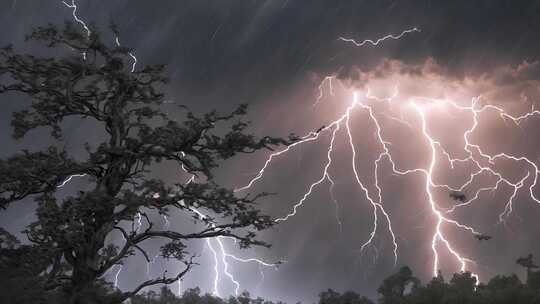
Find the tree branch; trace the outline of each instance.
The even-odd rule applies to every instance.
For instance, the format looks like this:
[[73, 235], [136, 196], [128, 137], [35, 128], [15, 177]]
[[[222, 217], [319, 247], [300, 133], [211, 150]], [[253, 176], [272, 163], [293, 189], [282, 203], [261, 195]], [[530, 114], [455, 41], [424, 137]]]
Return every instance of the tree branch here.
[[131, 297], [135, 295], [144, 288], [150, 286], [160, 284], [164, 284], [168, 285], [173, 283], [177, 281], [183, 277], [193, 266], [198, 264], [193, 261], [194, 256], [192, 256], [188, 262], [185, 262], [186, 267], [183, 271], [179, 272], [176, 276], [172, 277], [165, 277], [165, 275], [161, 278], [157, 278], [145, 281], [133, 290], [129, 292], [123, 292], [119, 298], [119, 302], [122, 302]]

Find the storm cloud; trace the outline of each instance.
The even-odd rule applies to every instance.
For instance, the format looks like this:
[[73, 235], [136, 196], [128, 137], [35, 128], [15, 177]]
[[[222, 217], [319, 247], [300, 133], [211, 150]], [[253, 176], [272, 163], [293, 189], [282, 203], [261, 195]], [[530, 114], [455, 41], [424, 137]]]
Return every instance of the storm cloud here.
[[[429, 152], [420, 134], [418, 116], [406, 105], [423, 97], [470, 104], [472, 98], [482, 96], [482, 104], [490, 103], [502, 106], [516, 116], [539, 104], [540, 90], [540, 1], [345, 1], [206, 1], [99, 1], [79, 0], [78, 15], [107, 34], [107, 25], [112, 18], [118, 25], [122, 44], [133, 48], [140, 65], [159, 63], [165, 64], [172, 81], [165, 91], [171, 103], [183, 104], [199, 112], [215, 109], [226, 111], [241, 103], [249, 103], [253, 133], [281, 136], [294, 132], [303, 135], [331, 122], [350, 104], [354, 90], [365, 100], [367, 92], [382, 99], [399, 92], [392, 102], [399, 104], [391, 114], [412, 124], [412, 130], [388, 118], [383, 118], [398, 164], [406, 166], [427, 166]], [[395, 271], [390, 235], [381, 227], [374, 240], [375, 247], [360, 253], [360, 247], [371, 231], [372, 210], [354, 183], [350, 165], [351, 153], [344, 135], [336, 138], [336, 160], [331, 171], [336, 183], [337, 211], [325, 185], [318, 188], [294, 218], [265, 233], [262, 237], [274, 245], [270, 250], [232, 251], [243, 256], [256, 256], [272, 261], [283, 259], [287, 261], [279, 270], [267, 269], [262, 280], [257, 266], [234, 263], [234, 273], [243, 287], [264, 298], [312, 302], [319, 292], [331, 287], [337, 290], [351, 289], [373, 297], [380, 280]], [[494, 236], [493, 240], [480, 244], [469, 235], [448, 230], [456, 245], [477, 262], [472, 268], [484, 278], [498, 273], [519, 271], [513, 260], [520, 255], [540, 252], [539, 206], [522, 194], [517, 197], [515, 215], [510, 218], [507, 225], [497, 224], [497, 217], [510, 191], [506, 187], [492, 196], [486, 195], [468, 211], [455, 213], [457, 218]], [[420, 177], [398, 178], [386, 173], [384, 201], [393, 222], [399, 246], [398, 265], [409, 265], [423, 281], [431, 276], [431, 238], [434, 220], [426, 206]], [[321, 174], [330, 137], [326, 132], [317, 143], [306, 145], [277, 160], [264, 178], [253, 190], [277, 192], [260, 206], [273, 216], [284, 216]], [[34, 26], [71, 20], [71, 12], [59, 1], [6, 0], [0, 3], [0, 45], [12, 43], [17, 50], [40, 53], [42, 48], [24, 42], [24, 37]], [[540, 125], [534, 118], [516, 126], [493, 113], [481, 118], [483, 125], [472, 138], [491, 152], [503, 151], [538, 159], [540, 143], [535, 131]], [[373, 161], [380, 148], [375, 140], [374, 129], [365, 112], [353, 113], [353, 130], [358, 148], [358, 169], [368, 184], [372, 183]], [[453, 154], [463, 153], [460, 134], [472, 123], [471, 117], [457, 111], [441, 109], [432, 114], [433, 131]], [[26, 141], [16, 142], [10, 138], [9, 115], [29, 102], [19, 96], [2, 97], [2, 156], [8, 156], [26, 146], [41, 147], [49, 142], [45, 136], [33, 135]], [[244, 184], [255, 175], [268, 155], [261, 153], [226, 162], [217, 174], [219, 180], [233, 188]], [[203, 250], [199, 267], [183, 281], [184, 288], [199, 286], [210, 292], [213, 276], [212, 259], [202, 244], [193, 244], [194, 248]], [[31, 219], [32, 206], [24, 205], [0, 214], [1, 223], [11, 231], [20, 231]], [[121, 288], [133, 287], [147, 273], [144, 259], [135, 256], [126, 266], [121, 279]], [[414, 27], [422, 30], [373, 46], [356, 47], [337, 38], [373, 39]], [[97, 137], [84, 123], [74, 122], [70, 132], [68, 148], [80, 153], [77, 143]], [[322, 80], [328, 76], [335, 76], [333, 96], [325, 85], [321, 102], [314, 107]], [[445, 275], [458, 267], [448, 254], [442, 256]], [[436, 178], [458, 183], [465, 175], [446, 175], [443, 167]], [[181, 177], [164, 166], [158, 169], [162, 178], [173, 180]], [[518, 178], [525, 168], [502, 163], [513, 178]], [[173, 228], [183, 228], [187, 219], [179, 217], [171, 222]], [[84, 186], [84, 179], [70, 184], [72, 191]], [[232, 283], [225, 281], [222, 289], [232, 293]], [[167, 265], [157, 261], [155, 275]], [[169, 110], [181, 119], [182, 113], [171, 106]], [[438, 197], [451, 205], [444, 192]], [[339, 228], [336, 216], [343, 222]]]

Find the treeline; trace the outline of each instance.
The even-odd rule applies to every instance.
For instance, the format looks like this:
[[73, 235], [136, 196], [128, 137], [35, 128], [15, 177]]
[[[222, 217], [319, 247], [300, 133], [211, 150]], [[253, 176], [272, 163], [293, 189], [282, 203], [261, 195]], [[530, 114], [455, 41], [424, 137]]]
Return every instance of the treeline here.
[[[535, 270], [539, 267], [533, 263], [532, 254], [527, 257], [518, 259], [517, 263], [525, 268], [527, 275], [525, 282], [521, 281], [517, 275], [498, 275], [485, 282], [477, 284], [476, 278], [470, 272], [456, 273], [450, 278], [445, 279], [441, 273], [425, 284], [421, 283], [408, 267], [403, 267], [394, 274], [384, 279], [377, 291], [379, 296], [375, 299], [370, 299], [351, 291], [341, 293], [330, 289], [319, 294], [318, 304], [476, 304], [540, 304], [540, 271]], [[26, 250], [28, 246], [21, 246], [16, 249], [8, 245], [12, 240], [0, 237], [0, 258], [0, 303], [20, 304], [51, 303], [72, 303], [61, 290], [47, 290], [45, 283], [47, 278], [42, 274], [46, 266], [32, 250]], [[282, 302], [274, 302], [258, 297], [253, 299], [247, 291], [238, 296], [224, 299], [208, 294], [202, 294], [199, 288], [187, 289], [179, 297], [166, 286], [162, 286], [159, 292], [150, 290], [131, 297], [125, 303], [138, 304], [286, 304]], [[100, 280], [91, 288], [87, 289], [77, 302], [83, 304], [114, 303], [120, 291], [112, 287], [111, 283]]]
[[[319, 294], [318, 304], [431, 304], [533, 304], [540, 303], [540, 272], [527, 268], [528, 275], [525, 283], [520, 280], [517, 275], [499, 275], [492, 278], [486, 283], [477, 284], [475, 277], [468, 272], [454, 274], [449, 280], [445, 280], [441, 273], [423, 286], [408, 267], [402, 267], [398, 272], [386, 278], [378, 289], [379, 298], [375, 300], [369, 299], [351, 291], [340, 293], [330, 289]], [[171, 290], [163, 286], [159, 293], [151, 291], [136, 296], [131, 300], [131, 304], [283, 304], [283, 302], [276, 303], [260, 298], [252, 298], [246, 291], [239, 296], [222, 299], [209, 294], [201, 294], [199, 288], [189, 289], [185, 291], [181, 297], [176, 296]]]

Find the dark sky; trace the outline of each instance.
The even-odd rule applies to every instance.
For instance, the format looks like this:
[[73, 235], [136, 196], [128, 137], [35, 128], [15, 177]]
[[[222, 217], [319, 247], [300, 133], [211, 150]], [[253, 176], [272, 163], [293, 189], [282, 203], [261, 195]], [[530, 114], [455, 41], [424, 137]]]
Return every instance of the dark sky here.
[[[197, 111], [228, 110], [243, 102], [251, 105], [250, 117], [254, 133], [284, 136], [291, 132], [303, 134], [328, 124], [343, 114], [355, 90], [363, 97], [368, 89], [376, 96], [391, 96], [397, 86], [399, 93], [391, 109], [379, 107], [373, 99], [366, 101], [381, 119], [384, 137], [392, 142], [392, 155], [400, 168], [427, 167], [430, 161], [429, 145], [422, 133], [419, 117], [407, 104], [419, 96], [451, 101], [468, 106], [473, 96], [483, 95], [482, 104], [494, 104], [518, 116], [540, 100], [540, 1], [298, 1], [292, 0], [258, 1], [141, 1], [100, 1], [78, 0], [78, 17], [104, 29], [112, 18], [119, 26], [121, 44], [134, 48], [140, 65], [164, 63], [171, 78], [166, 98], [174, 103], [186, 104]], [[381, 280], [402, 265], [410, 265], [416, 274], [425, 281], [430, 278], [433, 259], [431, 240], [436, 222], [424, 189], [425, 178], [420, 175], [396, 177], [385, 162], [380, 171], [384, 205], [391, 219], [399, 248], [397, 266], [393, 263], [392, 242], [381, 213], [373, 245], [361, 252], [360, 247], [369, 237], [373, 218], [371, 206], [355, 183], [351, 165], [351, 152], [345, 131], [336, 136], [334, 162], [330, 172], [336, 183], [334, 190], [343, 231], [336, 222], [336, 208], [329, 194], [328, 181], [316, 188], [294, 218], [263, 234], [263, 238], [275, 245], [269, 250], [237, 251], [231, 243], [225, 242], [231, 251], [242, 257], [257, 257], [270, 261], [281, 259], [288, 261], [277, 270], [263, 268], [264, 281], [257, 266], [230, 261], [230, 270], [244, 288], [255, 294], [272, 299], [312, 302], [320, 291], [330, 287], [342, 291], [351, 289], [373, 297]], [[514, 259], [529, 252], [540, 254], [539, 205], [530, 198], [531, 177], [516, 195], [513, 212], [502, 225], [497, 223], [513, 190], [504, 184], [497, 191], [485, 193], [470, 206], [448, 216], [493, 237], [491, 241], [479, 243], [468, 233], [449, 225], [444, 228], [445, 234], [459, 252], [476, 262], [467, 264], [469, 269], [486, 279], [498, 273], [519, 272]], [[275, 160], [263, 179], [253, 189], [279, 193], [263, 202], [261, 208], [275, 216], [284, 216], [322, 174], [331, 132], [325, 132], [317, 143], [306, 144]], [[35, 26], [72, 20], [71, 11], [59, 1], [3, 0], [0, 4], [0, 44], [13, 43], [18, 50], [39, 52], [35, 45], [24, 44], [24, 36]], [[470, 139], [493, 155], [501, 152], [526, 157], [535, 162], [539, 159], [538, 116], [525, 121], [518, 126], [491, 113], [484, 116]], [[375, 194], [373, 164], [381, 148], [376, 137], [376, 129], [365, 110], [357, 109], [351, 116], [351, 127], [357, 149], [357, 167], [362, 179]], [[471, 113], [450, 109], [427, 111], [430, 132], [453, 156], [464, 157], [462, 134], [472, 125]], [[47, 138], [35, 133], [21, 143], [10, 139], [9, 113], [24, 106], [24, 98], [2, 96], [0, 143], [4, 157], [26, 146], [36, 149], [47, 144]], [[219, 169], [218, 179], [232, 187], [246, 184], [260, 169], [269, 153], [262, 153], [234, 159]], [[202, 250], [200, 265], [184, 280], [183, 287], [200, 286], [205, 291], [211, 291], [214, 277], [212, 257], [203, 243], [193, 244], [193, 250]], [[436, 182], [459, 184], [468, 178], [472, 166], [458, 166], [452, 171], [439, 150]], [[142, 257], [133, 257], [119, 276], [119, 288], [128, 289], [146, 277], [146, 265]], [[0, 214], [1, 223], [16, 233], [31, 220], [32, 204], [26, 204]], [[82, 122], [71, 122], [67, 147], [77, 154], [84, 150], [77, 144], [100, 137]], [[522, 162], [502, 161], [493, 166], [514, 183], [535, 170]], [[375, 39], [415, 27], [422, 31], [405, 35], [399, 40], [385, 40], [377, 46], [356, 47], [337, 38]], [[448, 275], [460, 268], [443, 245], [439, 245], [442, 270]], [[333, 82], [335, 96], [331, 96], [326, 82], [324, 97], [314, 108], [320, 82], [329, 74], [338, 77]], [[485, 176], [464, 191], [470, 196], [493, 180]], [[165, 179], [178, 180], [179, 174], [161, 165], [156, 172]], [[221, 295], [229, 295], [234, 290], [230, 280], [220, 272], [223, 283], [220, 288]], [[437, 191], [437, 201], [444, 209], [452, 205], [447, 192]], [[172, 228], [186, 227], [186, 217], [171, 217]], [[157, 260], [150, 273], [158, 276], [167, 265]], [[410, 129], [387, 116], [402, 117], [410, 124]], [[86, 184], [82, 178], [70, 184], [71, 191]]]

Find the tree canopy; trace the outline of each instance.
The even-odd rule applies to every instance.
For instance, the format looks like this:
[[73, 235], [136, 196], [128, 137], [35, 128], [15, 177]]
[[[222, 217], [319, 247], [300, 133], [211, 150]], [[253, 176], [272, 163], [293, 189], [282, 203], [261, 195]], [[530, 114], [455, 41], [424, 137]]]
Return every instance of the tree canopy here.
[[[351, 291], [347, 291], [343, 293], [330, 289], [319, 294], [318, 304], [398, 304], [402, 303], [413, 304], [507, 304], [511, 303], [522, 304], [531, 304], [540, 303], [540, 286], [532, 284], [529, 277], [526, 283], [522, 283], [517, 275], [498, 275], [492, 278], [488, 282], [477, 284], [476, 278], [470, 272], [455, 273], [449, 281], [445, 281], [441, 273], [424, 285], [416, 278], [408, 267], [403, 267], [385, 279], [378, 290], [379, 298], [375, 301]], [[175, 295], [164, 286], [160, 293], [148, 292], [133, 298], [133, 304], [260, 304], [272, 304], [274, 303], [260, 298], [252, 299], [247, 292], [237, 298], [221, 299], [207, 294], [201, 296], [199, 289], [188, 289], [180, 296]], [[531, 272], [532, 276], [540, 274], [540, 272]]]
[[[165, 98], [162, 91], [167, 84], [164, 65], [139, 66], [134, 71], [129, 63], [131, 49], [105, 42], [97, 28], [87, 35], [68, 22], [62, 29], [51, 25], [36, 28], [27, 38], [65, 55], [48, 57], [17, 53], [11, 45], [0, 49], [0, 93], [6, 99], [14, 93], [28, 97], [28, 107], [12, 114], [13, 139], [20, 139], [35, 129], [48, 128], [52, 136], [50, 147], [41, 151], [32, 151], [32, 147], [0, 161], [0, 209], [9, 208], [12, 204], [32, 201], [36, 203], [36, 220], [24, 230], [29, 242], [22, 246], [6, 231], [2, 230], [2, 268], [15, 271], [12, 278], [22, 275], [36, 276], [31, 288], [46, 293], [60, 293], [67, 303], [85, 303], [88, 294], [107, 287], [102, 277], [109, 270], [137, 253], [151, 261], [142, 244], [149, 239], [167, 240], [161, 248], [163, 258], [174, 258], [185, 264], [185, 268], [175, 275], [158, 277], [144, 281], [132, 291], [109, 293], [106, 302], [119, 303], [131, 297], [147, 286], [172, 283], [184, 276], [196, 262], [186, 243], [190, 240], [217, 237], [234, 238], [242, 249], [253, 245], [270, 246], [256, 238], [258, 231], [271, 227], [275, 220], [259, 211], [255, 202], [266, 193], [240, 195], [214, 181], [213, 172], [221, 162], [238, 154], [249, 153], [290, 143], [296, 138], [255, 137], [247, 132], [248, 122], [243, 119], [247, 109], [243, 104], [226, 115], [213, 111], [203, 115], [197, 115], [187, 110], [184, 118], [171, 117], [161, 108]], [[87, 156], [75, 158], [63, 143], [66, 119], [85, 119], [96, 125], [90, 132], [103, 133], [101, 142], [87, 142], [84, 147]], [[172, 211], [186, 214], [185, 220], [197, 223], [195, 232], [172, 231], [153, 222], [151, 214], [169, 215]], [[166, 181], [152, 177], [155, 162], [172, 162], [192, 178], [188, 184], [183, 181]], [[61, 199], [56, 193], [73, 175], [84, 176], [91, 182], [91, 190], [81, 191]], [[122, 244], [110, 243], [109, 238], [114, 231], [123, 237]], [[114, 25], [111, 33], [117, 34]]]
[[[414, 276], [408, 267], [403, 267], [385, 279], [378, 290], [379, 298], [375, 301], [351, 291], [347, 291], [343, 293], [330, 289], [320, 293], [318, 304], [365, 304], [386, 303], [397, 304], [401, 303], [414, 304], [507, 304], [511, 303], [522, 304], [531, 304], [540, 303], [540, 288], [529, 283], [522, 283], [517, 275], [498, 275], [492, 278], [488, 282], [477, 284], [475, 277], [468, 272], [455, 273], [449, 281], [445, 280], [441, 273], [424, 285]], [[138, 295], [132, 299], [132, 304], [274, 304], [274, 302], [260, 298], [253, 298], [246, 292], [239, 296], [226, 299], [219, 298], [208, 294], [202, 294], [198, 288], [188, 289], [178, 296], [164, 286], [159, 293], [151, 291]], [[281, 301], [276, 304], [283, 304]]]

